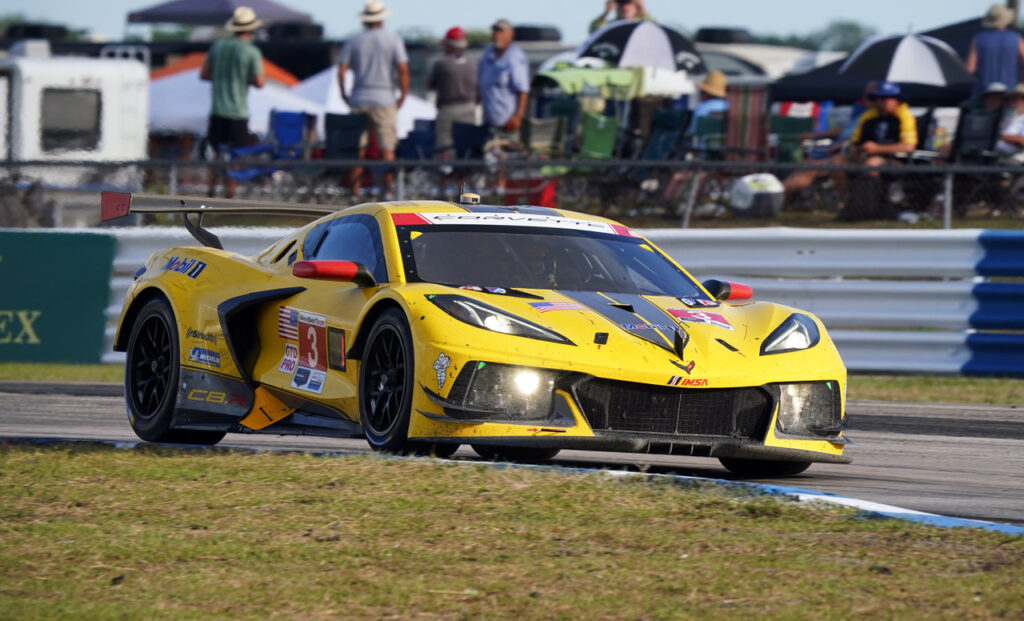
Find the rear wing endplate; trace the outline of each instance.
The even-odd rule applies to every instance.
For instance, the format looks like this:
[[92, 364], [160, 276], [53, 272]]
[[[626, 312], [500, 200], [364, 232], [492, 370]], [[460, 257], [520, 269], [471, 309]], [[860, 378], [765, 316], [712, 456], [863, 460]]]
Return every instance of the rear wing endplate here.
[[[218, 237], [202, 226], [202, 216], [207, 213], [223, 213], [255, 215], [302, 216], [318, 217], [336, 212], [339, 207], [324, 205], [310, 205], [265, 201], [145, 194], [101, 192], [101, 220], [105, 222], [134, 213], [150, 213], [155, 214], [182, 213], [186, 228], [195, 239], [204, 245], [219, 249], [223, 247]], [[195, 215], [195, 220], [190, 219], [190, 215]]]

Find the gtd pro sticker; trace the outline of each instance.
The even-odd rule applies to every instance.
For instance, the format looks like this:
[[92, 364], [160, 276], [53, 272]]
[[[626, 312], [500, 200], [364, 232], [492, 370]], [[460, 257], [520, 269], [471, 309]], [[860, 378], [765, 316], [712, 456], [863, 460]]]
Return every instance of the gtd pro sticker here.
[[668, 308], [667, 312], [681, 322], [699, 323], [703, 323], [712, 325], [731, 330], [735, 330], [728, 321], [722, 314], [709, 312], [684, 309], [676, 309]]
[[292, 343], [286, 343], [284, 355], [278, 369], [282, 373], [290, 374], [294, 373], [298, 365], [299, 353], [298, 347]]
[[313, 370], [327, 370], [327, 353], [326, 322], [325, 317], [304, 312], [300, 312], [298, 326], [298, 343], [299, 354], [298, 365]]

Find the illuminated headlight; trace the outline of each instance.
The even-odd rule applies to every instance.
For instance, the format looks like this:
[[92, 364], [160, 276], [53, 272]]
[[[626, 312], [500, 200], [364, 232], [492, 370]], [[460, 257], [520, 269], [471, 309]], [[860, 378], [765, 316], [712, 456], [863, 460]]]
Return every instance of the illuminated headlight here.
[[507, 420], [544, 420], [550, 415], [556, 382], [563, 373], [554, 371], [494, 363], [470, 362], [463, 369], [457, 378], [448, 396], [448, 401], [464, 410], [476, 412], [478, 416], [486, 418], [490, 415]]
[[571, 345], [571, 341], [558, 333], [484, 303], [460, 295], [428, 295], [426, 298], [453, 317], [468, 324], [494, 332]]
[[806, 315], [797, 313], [790, 316], [766, 338], [762, 345], [761, 350], [761, 355], [783, 353], [807, 349], [817, 344], [820, 339], [820, 334], [817, 326], [813, 319]]
[[841, 402], [838, 383], [834, 381], [816, 382], [780, 384], [776, 385], [779, 391], [779, 410], [777, 422], [777, 430], [785, 435], [800, 436], [836, 436], [841, 428]]

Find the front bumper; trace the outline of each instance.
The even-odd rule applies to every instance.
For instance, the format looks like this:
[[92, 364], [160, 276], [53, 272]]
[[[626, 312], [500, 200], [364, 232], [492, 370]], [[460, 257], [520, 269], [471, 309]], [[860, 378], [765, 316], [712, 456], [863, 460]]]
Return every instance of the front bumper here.
[[[841, 454], [846, 441], [842, 434], [843, 402], [841, 384], [837, 380], [791, 383], [778, 383], [732, 388], [683, 388], [618, 381], [567, 372], [492, 364], [482, 383], [477, 381], [478, 362], [466, 365], [445, 398], [423, 387], [434, 408], [420, 408], [421, 422], [410, 431], [414, 437], [515, 446], [532, 446], [781, 460], [848, 462]], [[512, 388], [514, 378], [525, 371], [539, 375], [541, 392], [522, 399]]]

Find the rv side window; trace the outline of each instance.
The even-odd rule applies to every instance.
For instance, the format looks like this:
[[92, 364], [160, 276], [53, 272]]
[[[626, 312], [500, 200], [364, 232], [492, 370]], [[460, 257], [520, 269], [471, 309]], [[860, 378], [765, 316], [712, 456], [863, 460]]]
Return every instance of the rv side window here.
[[98, 147], [100, 137], [100, 119], [101, 107], [100, 90], [47, 88], [43, 90], [42, 100], [41, 133], [43, 151], [94, 150]]

